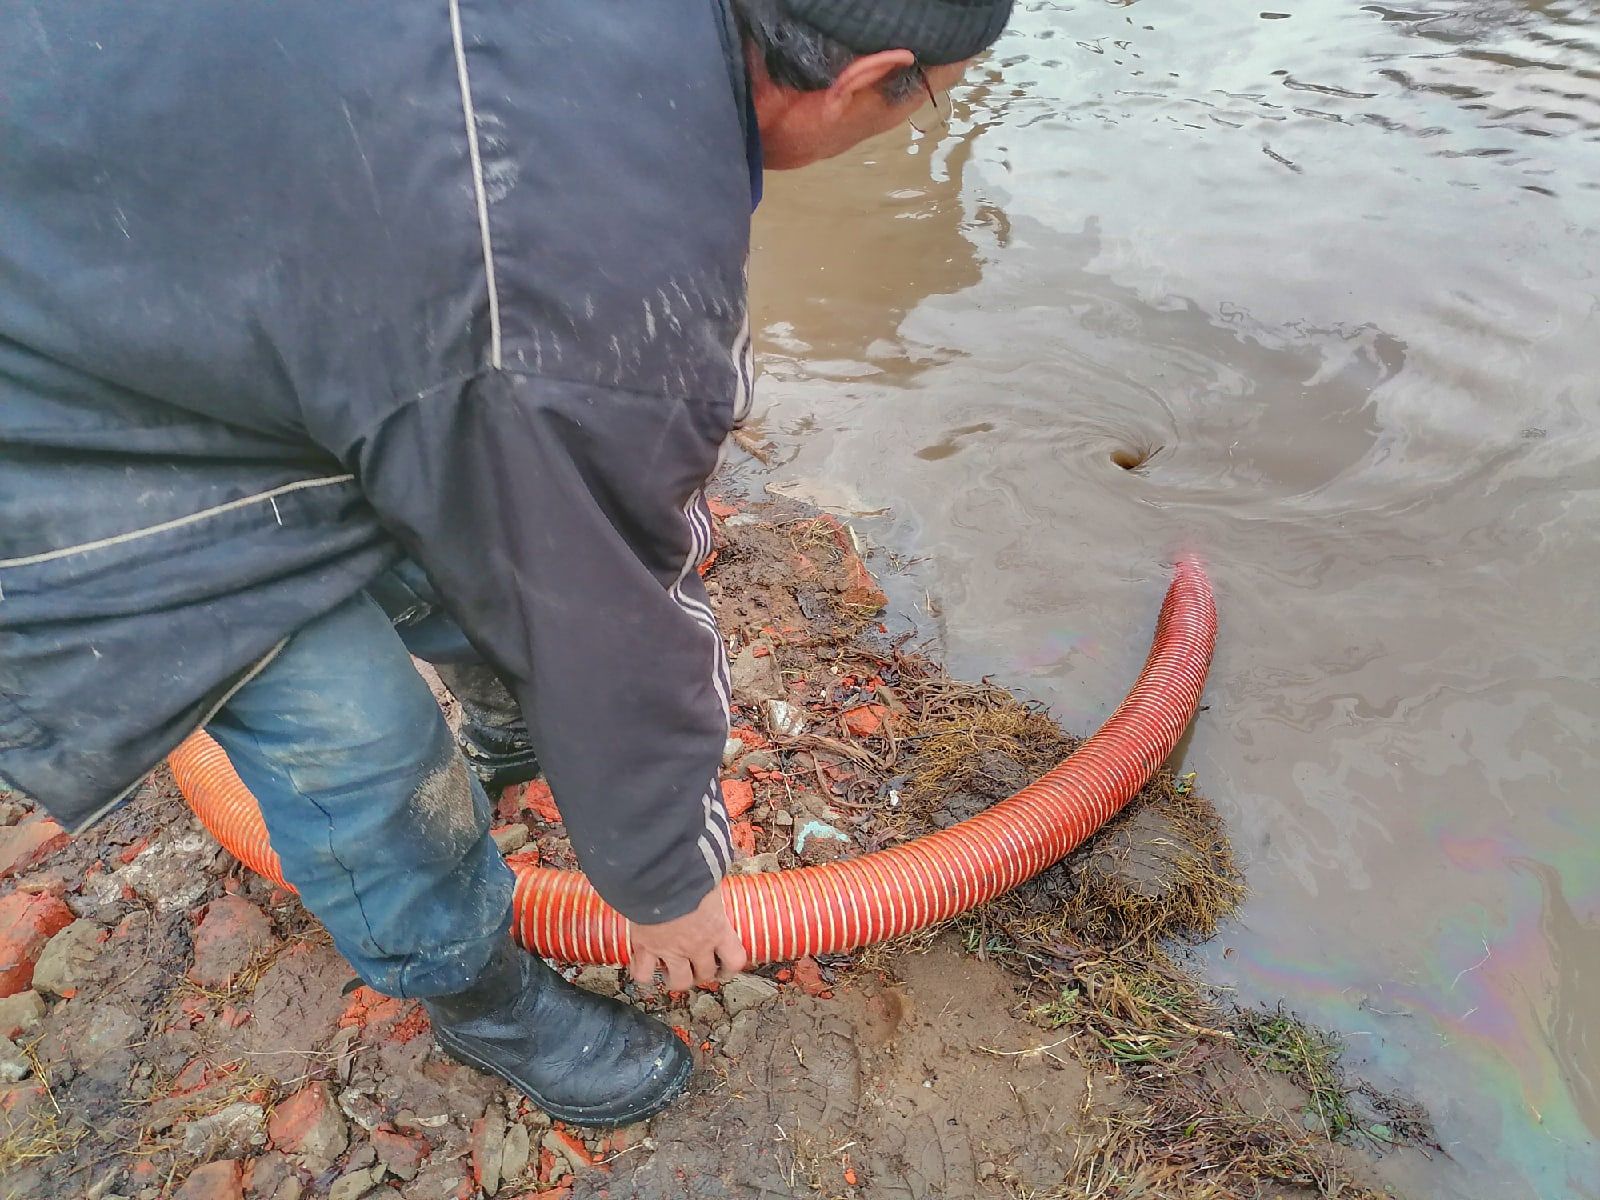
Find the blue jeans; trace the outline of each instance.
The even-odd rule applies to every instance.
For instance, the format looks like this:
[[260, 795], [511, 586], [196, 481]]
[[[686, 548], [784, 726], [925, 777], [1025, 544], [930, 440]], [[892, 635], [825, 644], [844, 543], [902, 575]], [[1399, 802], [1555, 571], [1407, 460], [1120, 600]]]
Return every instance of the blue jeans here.
[[493, 807], [478, 779], [468, 768], [429, 688], [411, 662], [411, 654], [436, 662], [476, 662], [471, 646], [439, 605], [421, 570], [403, 562], [374, 586], [296, 633], [270, 663], [234, 695], [208, 726], [259, 804], [285, 876], [366, 984], [389, 995], [422, 997], [460, 992], [480, 972], [508, 931], [514, 878], [488, 834]]

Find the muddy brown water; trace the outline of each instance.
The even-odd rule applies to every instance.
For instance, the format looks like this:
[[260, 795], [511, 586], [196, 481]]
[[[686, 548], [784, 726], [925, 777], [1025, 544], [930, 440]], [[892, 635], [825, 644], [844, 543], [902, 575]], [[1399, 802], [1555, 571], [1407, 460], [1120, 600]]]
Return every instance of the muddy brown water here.
[[1582, 0], [1225, 5], [1029, 3], [950, 108], [810, 173], [770, 178], [751, 271], [764, 379], [760, 412], [780, 457], [749, 478], [848, 511], [878, 544], [925, 559], [896, 605], [949, 648], [952, 669], [1029, 688], [1075, 730], [1098, 724], [1137, 671], [1172, 556], [1193, 550], [1210, 564], [1223, 617], [1219, 657], [1185, 761], [1228, 816], [1254, 891], [1241, 916], [1206, 953], [1208, 974], [1250, 1002], [1285, 1002], [1346, 1035], [1358, 1069], [1427, 1103], [1449, 1153], [1410, 1193], [1446, 1197], [1600, 1197], [1600, 613], [1600, 10]]

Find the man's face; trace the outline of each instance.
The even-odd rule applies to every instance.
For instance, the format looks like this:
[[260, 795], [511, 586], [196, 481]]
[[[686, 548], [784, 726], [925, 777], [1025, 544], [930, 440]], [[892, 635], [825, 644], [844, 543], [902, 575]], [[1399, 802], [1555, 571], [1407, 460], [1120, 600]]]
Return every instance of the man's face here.
[[[889, 101], [880, 85], [884, 79], [911, 64], [908, 52], [891, 51], [854, 61], [831, 89], [819, 92], [784, 92], [787, 105], [760, 123], [764, 164], [768, 169], [793, 169], [836, 156], [869, 139], [902, 124], [929, 101], [921, 87], [899, 103]], [[941, 97], [960, 79], [969, 62], [926, 68], [924, 72], [934, 96]]]

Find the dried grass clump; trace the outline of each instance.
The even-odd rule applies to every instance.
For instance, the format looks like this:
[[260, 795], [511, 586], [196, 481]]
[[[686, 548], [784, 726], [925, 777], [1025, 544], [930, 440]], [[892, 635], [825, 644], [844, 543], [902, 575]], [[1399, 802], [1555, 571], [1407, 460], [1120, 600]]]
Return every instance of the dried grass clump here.
[[1246, 1113], [1213, 1089], [1200, 1087], [1171, 1090], [1144, 1105], [1112, 1109], [1102, 1114], [1100, 1134], [1080, 1151], [1058, 1194], [1078, 1200], [1252, 1200], [1270, 1194], [1263, 1185], [1299, 1188], [1330, 1200], [1380, 1200], [1381, 1194], [1353, 1180], [1338, 1162], [1326, 1140], [1296, 1128], [1278, 1114], [1260, 1116]]

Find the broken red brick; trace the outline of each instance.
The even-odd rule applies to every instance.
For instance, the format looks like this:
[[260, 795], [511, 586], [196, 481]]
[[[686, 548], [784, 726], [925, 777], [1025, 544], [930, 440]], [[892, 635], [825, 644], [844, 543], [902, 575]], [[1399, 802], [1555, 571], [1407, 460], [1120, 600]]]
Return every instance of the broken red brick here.
[[813, 958], [806, 956], [796, 961], [793, 970], [794, 981], [808, 995], [819, 998], [831, 998], [832, 992], [822, 978], [819, 966]]
[[532, 810], [540, 819], [549, 824], [561, 824], [561, 817], [548, 784], [543, 779], [528, 782], [523, 791], [521, 800], [523, 808]]
[[72, 912], [58, 896], [13, 892], [0, 898], [0, 999], [30, 988], [36, 961], [49, 939], [74, 919]]
[[408, 1002], [384, 995], [362, 984], [354, 989], [338, 1022], [339, 1027], [360, 1026], [398, 1022], [408, 1014]]
[[385, 1035], [387, 1040], [400, 1044], [408, 1043], [429, 1030], [430, 1026], [426, 1013], [420, 1005], [416, 1005], [387, 1031]]
[[724, 804], [729, 818], [737, 818], [744, 816], [754, 805], [754, 791], [751, 783], [743, 781], [730, 779], [723, 781], [721, 787]]
[[735, 506], [717, 497], [708, 497], [706, 501], [707, 507], [711, 515], [721, 520], [725, 520], [737, 514], [740, 510]]
[[739, 739], [752, 749], [771, 749], [771, 743], [755, 729], [747, 727], [740, 726], [730, 729], [730, 736]]
[[419, 1133], [407, 1134], [396, 1130], [389, 1126], [379, 1126], [372, 1131], [371, 1140], [379, 1160], [395, 1175], [408, 1180], [415, 1176], [423, 1160], [431, 1154], [432, 1146], [428, 1139]]
[[887, 597], [860, 559], [851, 554], [846, 563], [846, 583], [841, 598], [845, 604], [878, 610], [887, 606]]
[[[587, 1163], [594, 1163], [594, 1157], [581, 1139], [563, 1130], [558, 1129], [554, 1131], [554, 1136], [575, 1156], [575, 1160]], [[689, 1045], [687, 1031], [675, 1026], [673, 1031]]]
[[175, 1194], [175, 1200], [243, 1200], [242, 1165], [236, 1160], [220, 1160], [196, 1168]]
[[204, 1059], [194, 1059], [184, 1066], [174, 1078], [168, 1090], [169, 1095], [175, 1097], [185, 1096], [200, 1091], [225, 1073], [216, 1069]]
[[870, 737], [878, 734], [889, 717], [889, 709], [883, 704], [868, 704], [851, 709], [842, 714], [841, 720], [849, 733], [857, 737]]
[[734, 849], [744, 856], [749, 856], [756, 853], [756, 841], [755, 828], [750, 821], [734, 821], [731, 827], [731, 836]]
[[71, 838], [60, 825], [49, 818], [35, 815], [18, 825], [0, 828], [0, 879], [33, 866], [68, 843]]
[[272, 923], [257, 906], [236, 895], [223, 895], [206, 906], [203, 916], [192, 937], [196, 961], [188, 976], [200, 985], [208, 987], [225, 987], [260, 953], [273, 942]]
[[348, 1129], [327, 1087], [315, 1081], [278, 1104], [269, 1118], [268, 1130], [273, 1146], [288, 1153], [300, 1156], [313, 1171], [325, 1170], [344, 1150], [348, 1143]]

